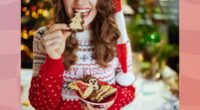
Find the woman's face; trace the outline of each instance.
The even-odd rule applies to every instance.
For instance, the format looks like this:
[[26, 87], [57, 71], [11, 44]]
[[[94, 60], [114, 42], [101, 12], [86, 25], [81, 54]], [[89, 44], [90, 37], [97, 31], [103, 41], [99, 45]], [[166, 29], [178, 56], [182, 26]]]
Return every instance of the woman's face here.
[[69, 12], [67, 13], [71, 16], [73, 16], [75, 12], [81, 12], [83, 16], [84, 20], [84, 28], [89, 29], [90, 27], [91, 22], [93, 21], [97, 13], [96, 7], [97, 3], [98, 0], [63, 0], [64, 2], [64, 4], [66, 12]]

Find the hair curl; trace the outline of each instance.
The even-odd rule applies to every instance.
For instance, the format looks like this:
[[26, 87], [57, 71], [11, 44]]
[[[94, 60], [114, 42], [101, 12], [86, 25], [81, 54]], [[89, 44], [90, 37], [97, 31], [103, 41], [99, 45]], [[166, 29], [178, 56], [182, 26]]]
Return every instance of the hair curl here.
[[[108, 62], [112, 61], [116, 54], [116, 47], [118, 37], [119, 39], [120, 33], [117, 26], [117, 25], [115, 21], [114, 14], [114, 10], [115, 10], [113, 1], [111, 0], [98, 0], [97, 7], [96, 5], [97, 14], [91, 24], [92, 36], [94, 48], [93, 57], [97, 62], [100, 66], [104, 68], [108, 66]], [[75, 34], [72, 34], [66, 41], [66, 45], [64, 55], [64, 64], [66, 69], [68, 70], [75, 62], [77, 60], [76, 53], [78, 49], [78, 43], [75, 37], [74, 38]], [[67, 14], [65, 10], [63, 0], [54, 0], [55, 8], [55, 23], [64, 23], [68, 24], [70, 20], [70, 18]]]

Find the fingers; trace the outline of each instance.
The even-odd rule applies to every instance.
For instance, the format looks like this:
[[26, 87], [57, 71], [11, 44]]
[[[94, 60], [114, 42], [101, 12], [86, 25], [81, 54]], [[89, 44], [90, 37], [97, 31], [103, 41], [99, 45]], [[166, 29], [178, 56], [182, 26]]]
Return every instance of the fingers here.
[[51, 26], [48, 31], [46, 31], [44, 35], [47, 37], [43, 37], [44, 42], [45, 40], [49, 40], [53, 38], [54, 37], [60, 36], [64, 36], [64, 40], [66, 40], [68, 36], [72, 35], [71, 34], [71, 31], [67, 31], [69, 30], [69, 26], [68, 28], [67, 25], [63, 24], [55, 24]]
[[105, 108], [101, 108], [95, 107], [91, 105], [86, 103], [82, 103], [82, 105], [84, 109], [85, 110], [108, 110]]
[[85, 110], [89, 110], [85, 104], [82, 104], [83, 109]]
[[55, 32], [51, 32], [51, 34], [45, 34], [43, 38], [42, 37], [43, 41], [50, 40], [54, 38], [59, 36], [63, 36], [63, 35], [62, 31], [53, 31]]
[[68, 37], [69, 36], [71, 35], [71, 31], [64, 31], [63, 33], [64, 39], [65, 41]]
[[62, 39], [59, 35], [58, 37], [53, 37], [53, 38], [49, 40], [45, 40], [44, 43], [45, 46], [49, 46], [53, 44], [53, 43], [57, 43], [62, 44]]
[[61, 54], [64, 52], [65, 48], [65, 43], [67, 42], [65, 42], [67, 38], [71, 33], [72, 32], [66, 31], [66, 30], [70, 29], [64, 24], [55, 24], [53, 25], [49, 28], [49, 29], [44, 35], [42, 38], [42, 42], [45, 47], [45, 50], [50, 57], [51, 55], [51, 58], [60, 58]]
[[88, 109], [89, 110], [99, 110], [97, 109], [96, 109], [89, 104], [86, 104], [86, 106]]
[[63, 35], [61, 31], [57, 31], [50, 34], [46, 35], [42, 38], [42, 41], [45, 46], [49, 45], [49, 43], [52, 44], [50, 43], [56, 40], [62, 40]]
[[55, 42], [50, 45], [51, 46], [46, 47], [46, 51], [51, 52], [53, 50], [59, 49], [61, 44], [57, 42]]
[[51, 32], [59, 30], [63, 30], [67, 31], [71, 29], [65, 24], [54, 24], [50, 26], [49, 27], [48, 31], [45, 32], [45, 34], [51, 33]]
[[62, 36], [58, 34], [57, 36], [44, 36], [43, 44], [45, 47], [46, 51], [51, 52], [53, 50], [59, 49], [61, 46], [63, 42], [63, 40]]

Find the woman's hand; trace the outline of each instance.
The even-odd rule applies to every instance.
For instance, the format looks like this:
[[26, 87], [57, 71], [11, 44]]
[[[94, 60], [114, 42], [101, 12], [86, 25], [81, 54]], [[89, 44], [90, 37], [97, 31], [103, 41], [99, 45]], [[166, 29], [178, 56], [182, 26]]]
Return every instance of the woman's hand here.
[[114, 104], [112, 103], [111, 103], [108, 105], [102, 108], [97, 107], [93, 107], [93, 106], [89, 104], [83, 103], [82, 105], [84, 109], [85, 110], [106, 110], [112, 106]]
[[43, 37], [43, 41], [42, 42], [45, 48], [46, 53], [50, 56], [49, 57], [53, 59], [57, 59], [61, 58], [62, 55], [65, 49], [65, 44], [66, 40], [71, 34], [72, 33], [68, 30], [71, 29], [65, 24], [53, 24], [53, 25], [49, 27], [49, 28], [45, 33]]
[[83, 106], [84, 110], [108, 110], [105, 108], [100, 108], [102, 109], [95, 107], [91, 106], [93, 105], [87, 104], [83, 104]]

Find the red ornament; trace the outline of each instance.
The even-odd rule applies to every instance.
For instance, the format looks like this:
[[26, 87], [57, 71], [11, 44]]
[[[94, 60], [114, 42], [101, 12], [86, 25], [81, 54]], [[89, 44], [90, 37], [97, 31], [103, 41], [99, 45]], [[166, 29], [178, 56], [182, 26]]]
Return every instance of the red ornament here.
[[37, 9], [37, 7], [36, 6], [32, 6], [31, 9], [32, 11], [36, 11]]

